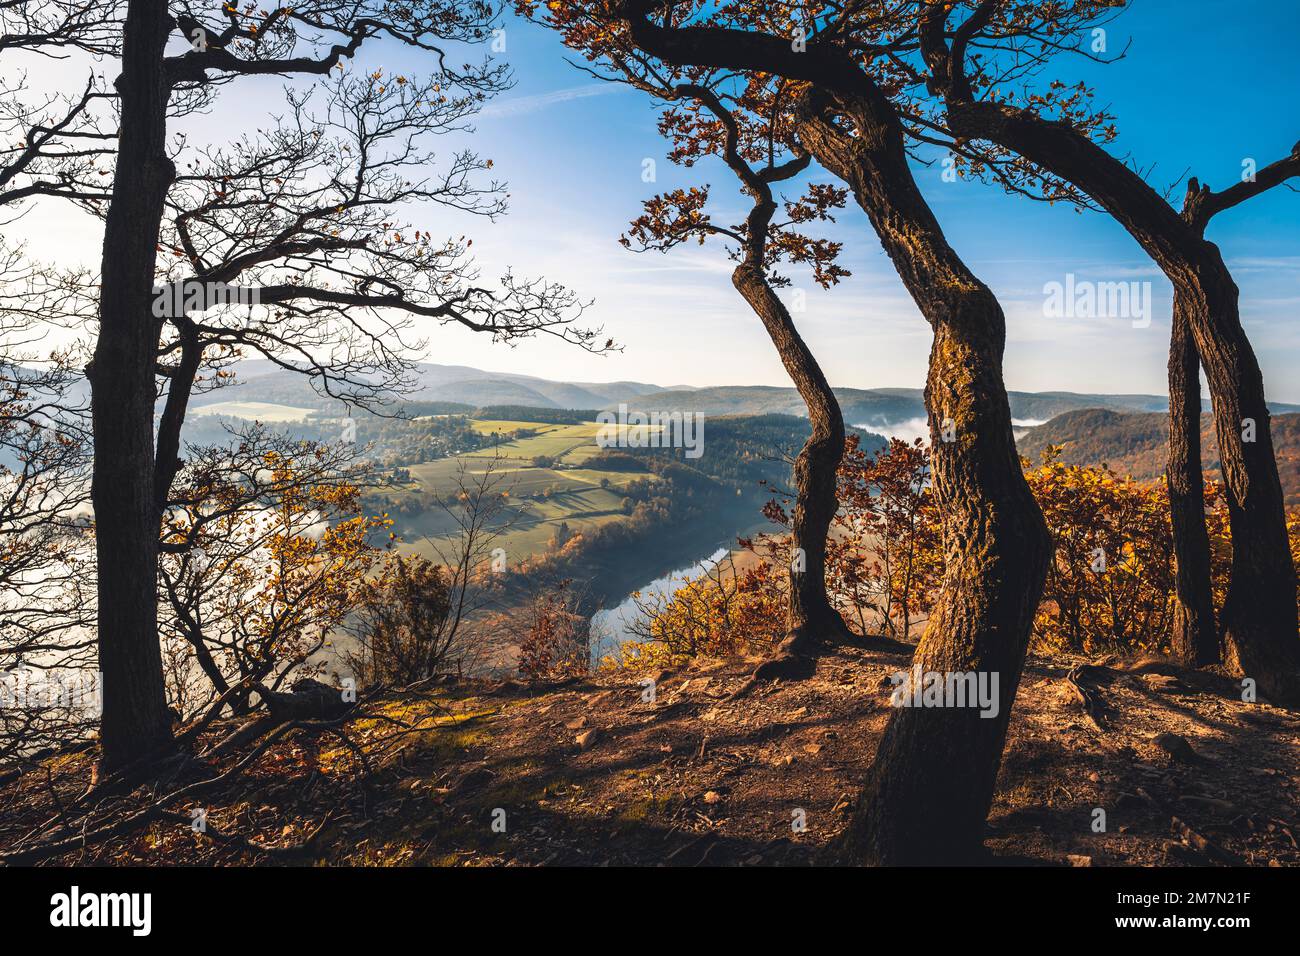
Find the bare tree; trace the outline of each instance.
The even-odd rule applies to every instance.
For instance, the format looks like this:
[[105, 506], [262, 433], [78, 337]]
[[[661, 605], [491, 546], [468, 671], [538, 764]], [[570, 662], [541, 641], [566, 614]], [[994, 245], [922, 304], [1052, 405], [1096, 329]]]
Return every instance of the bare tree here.
[[[365, 373], [378, 367], [384, 386], [400, 371], [397, 316], [452, 321], [505, 340], [549, 330], [585, 347], [600, 348], [596, 332], [571, 328], [581, 304], [554, 284], [504, 279], [496, 291], [476, 285], [463, 245], [393, 228], [395, 206], [424, 200], [492, 214], [491, 201], [467, 180], [481, 165], [471, 157], [457, 159], [441, 181], [408, 181], [409, 169], [422, 163], [422, 138], [457, 127], [478, 102], [509, 85], [508, 71], [492, 62], [454, 66], [464, 48], [487, 39], [498, 12], [493, 3], [432, 0], [411, 4], [308, 2], [262, 12], [226, 5], [130, 0], [125, 17], [122, 70], [116, 84], [121, 119], [112, 200], [106, 212], [99, 336], [91, 368], [96, 454], [94, 487], [100, 563], [100, 643], [105, 682], [103, 762], [112, 769], [171, 750], [156, 632], [157, 529], [176, 468], [179, 433], [193, 384], [210, 348], [227, 360], [231, 349], [246, 348], [313, 376], [326, 393], [366, 397]], [[325, 81], [329, 107], [308, 129], [301, 99], [291, 100], [291, 120], [260, 143], [240, 142], [206, 156], [203, 170], [186, 173], [168, 152], [168, 110], [211, 101], [223, 87], [247, 76], [281, 75], [326, 78], [380, 36], [426, 53], [435, 70], [426, 82], [382, 74]], [[193, 280], [187, 289], [255, 283], [264, 317], [237, 328], [194, 318], [211, 301], [155, 292], [157, 249], [176, 261], [167, 278]], [[157, 374], [166, 380], [166, 397], [155, 448], [152, 423]], [[187, 43], [184, 52], [168, 54], [168, 43], [178, 32]], [[341, 131], [352, 141], [350, 155], [331, 133]]]
[[482, 619], [507, 570], [507, 555], [500, 545], [512, 527], [504, 476], [492, 459], [483, 470], [472, 472], [463, 460], [459, 466], [450, 501], [438, 501], [451, 531], [439, 537], [426, 536], [422, 544], [432, 556], [394, 554], [359, 591], [356, 616], [348, 628], [359, 648], [345, 657], [362, 686], [412, 684], [445, 672], [470, 673], [490, 654]]
[[9, 249], [0, 253], [0, 766], [19, 765], [46, 748], [66, 744], [87, 735], [95, 723], [98, 688], [94, 665], [93, 600], [86, 592], [94, 581], [88, 513], [88, 428], [69, 351], [37, 352], [44, 333], [41, 325], [83, 301], [75, 284], [55, 271], [32, 264], [20, 251]]
[[15, 210], [30, 198], [53, 195], [86, 203], [109, 198], [100, 175], [104, 161], [113, 156], [113, 131], [94, 107], [108, 97], [91, 71], [79, 92], [57, 91], [43, 94], [32, 89], [28, 76], [30, 65], [53, 62], [81, 65], [115, 53], [121, 41], [120, 0], [86, 4], [75, 0], [8, 0], [0, 5], [0, 66], [6, 71], [0, 78], [0, 205]]

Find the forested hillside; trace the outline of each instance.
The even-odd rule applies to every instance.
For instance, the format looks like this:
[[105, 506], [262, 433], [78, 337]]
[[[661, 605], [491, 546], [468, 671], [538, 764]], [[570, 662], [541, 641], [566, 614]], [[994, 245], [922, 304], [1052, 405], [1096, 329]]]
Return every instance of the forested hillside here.
[[[1168, 415], [1119, 412], [1107, 409], [1087, 409], [1064, 413], [1024, 433], [1016, 442], [1021, 454], [1036, 462], [1049, 445], [1061, 446], [1061, 460], [1067, 464], [1094, 465], [1107, 464], [1119, 474], [1141, 479], [1153, 479], [1164, 475], [1168, 464]], [[1278, 468], [1288, 506], [1300, 502], [1300, 413], [1275, 414], [1271, 419], [1272, 438], [1276, 451]], [[1216, 435], [1211, 415], [1203, 415], [1201, 427], [1202, 462], [1205, 470], [1216, 478], [1221, 477]]]

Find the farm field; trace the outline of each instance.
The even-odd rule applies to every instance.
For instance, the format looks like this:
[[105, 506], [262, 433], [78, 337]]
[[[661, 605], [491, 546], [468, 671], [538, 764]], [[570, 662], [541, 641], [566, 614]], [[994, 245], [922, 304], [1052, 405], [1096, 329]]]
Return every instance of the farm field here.
[[270, 423], [298, 422], [308, 418], [316, 413], [313, 409], [279, 404], [251, 401], [228, 401], [197, 407], [192, 410], [191, 414], [196, 416], [213, 415], [221, 415]]
[[[471, 427], [483, 434], [505, 434], [526, 428], [536, 434], [488, 448], [409, 467], [412, 484], [386, 492], [395, 505], [406, 495], [432, 496], [443, 500], [455, 493], [461, 472], [471, 481], [491, 471], [498, 481], [497, 487], [509, 495], [510, 503], [501, 519], [507, 530], [497, 544], [506, 550], [509, 562], [520, 561], [545, 552], [559, 525], [566, 524], [571, 531], [579, 533], [624, 517], [622, 488], [648, 473], [600, 470], [580, 467], [601, 451], [596, 439], [603, 426], [594, 422], [574, 425], [495, 420], [474, 420]], [[453, 519], [436, 504], [413, 516], [398, 516], [399, 551], [436, 559], [438, 547], [447, 548], [457, 530]], [[554, 467], [537, 467], [533, 463], [538, 457], [553, 460]]]

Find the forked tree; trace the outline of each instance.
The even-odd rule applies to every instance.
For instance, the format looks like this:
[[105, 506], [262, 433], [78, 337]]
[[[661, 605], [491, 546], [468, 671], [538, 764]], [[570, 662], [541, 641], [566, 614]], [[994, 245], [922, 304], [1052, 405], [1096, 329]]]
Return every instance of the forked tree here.
[[[1036, 4], [991, 0], [953, 4], [920, 0], [891, 9], [892, 27], [916, 37], [921, 66], [911, 70], [906, 82], [936, 97], [942, 107], [939, 121], [959, 139], [995, 143], [1084, 192], [1128, 231], [1171, 281], [1175, 295], [1173, 346], [1171, 357], [1171, 487], [1176, 496], [1175, 521], [1180, 560], [1187, 575], [1178, 588], [1184, 602], [1176, 645], [1188, 661], [1210, 658], [1212, 614], [1203, 597], [1208, 584], [1208, 551], [1197, 529], [1205, 524], [1192, 471], [1199, 471], [1199, 395], [1188, 347], [1193, 342], [1209, 383], [1233, 544], [1231, 576], [1220, 622], [1228, 666], [1256, 680], [1262, 693], [1276, 704], [1300, 706], [1300, 640], [1297, 636], [1296, 577], [1286, 531], [1284, 507], [1261, 371], [1240, 319], [1238, 289], [1218, 247], [1203, 236], [1213, 214], [1296, 175], [1300, 152], [1275, 162], [1254, 177], [1217, 193], [1193, 187], [1180, 213], [1123, 160], [1112, 155], [1090, 134], [1095, 118], [1079, 88], [1055, 80], [1028, 90], [1022, 102], [1006, 89], [1007, 70], [1024, 79], [1062, 52], [1090, 53], [1086, 38], [1115, 15], [1117, 4], [1100, 0]], [[881, 23], [859, 18], [862, 34], [878, 35]]]
[[[156, 589], [160, 526], [177, 463], [179, 429], [200, 367], [248, 349], [313, 377], [327, 394], [365, 398], [375, 362], [388, 385], [404, 319], [455, 322], [504, 340], [550, 330], [582, 346], [597, 348], [595, 333], [571, 327], [580, 305], [567, 290], [547, 283], [504, 281], [496, 289], [479, 286], [467, 256], [468, 240], [434, 241], [422, 230], [396, 225], [394, 207], [426, 201], [456, 206], [458, 193], [471, 206], [500, 187], [467, 185], [484, 164], [470, 153], [454, 161], [443, 184], [411, 169], [425, 159], [419, 143], [429, 133], [458, 128], [479, 102], [509, 85], [508, 71], [493, 62], [458, 65], [469, 48], [490, 38], [498, 11], [492, 3], [433, 0], [404, 4], [315, 0], [266, 10], [229, 4], [129, 0], [123, 29], [122, 71], [115, 84], [120, 116], [116, 170], [106, 213], [99, 332], [90, 374], [96, 451], [93, 483], [99, 564], [99, 643], [105, 690], [101, 739], [103, 768], [116, 770], [173, 750], [158, 647]], [[307, 123], [295, 106], [286, 128], [209, 153], [197, 174], [179, 170], [168, 150], [169, 115], [210, 102], [222, 89], [244, 77], [274, 75], [322, 80], [335, 74], [319, 117]], [[178, 265], [163, 276], [189, 290], [253, 284], [258, 311], [244, 322], [197, 320], [214, 303], [155, 291], [159, 254]], [[428, 80], [383, 74], [349, 75], [345, 63], [381, 38], [426, 53], [432, 69]], [[160, 377], [166, 392], [155, 449], [154, 409]], [[379, 155], [364, 150], [365, 143], [382, 144]], [[169, 208], [177, 213], [164, 233]]]
[[[1219, 663], [1222, 653], [1211, 585], [1211, 551], [1206, 521], [1204, 476], [1202, 470], [1200, 360], [1191, 321], [1194, 304], [1185, 287], [1178, 287], [1174, 296], [1168, 369], [1170, 406], [1167, 476], [1177, 576], [1175, 610], [1171, 640], [1174, 657], [1192, 667]], [[1295, 144], [1291, 156], [1271, 164], [1223, 191], [1215, 192], [1190, 177], [1181, 215], [1202, 236], [1214, 215], [1300, 174], [1300, 143]]]

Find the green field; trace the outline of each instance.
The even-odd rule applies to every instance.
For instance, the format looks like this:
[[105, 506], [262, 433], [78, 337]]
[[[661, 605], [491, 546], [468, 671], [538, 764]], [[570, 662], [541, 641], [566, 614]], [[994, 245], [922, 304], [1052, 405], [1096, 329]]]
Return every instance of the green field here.
[[270, 423], [296, 422], [303, 420], [314, 414], [313, 409], [261, 402], [229, 401], [202, 406], [195, 409], [190, 413], [197, 416], [208, 415], [221, 415]]
[[[510, 502], [502, 521], [509, 529], [496, 544], [504, 548], [511, 563], [545, 552], [558, 526], [563, 522], [575, 533], [624, 518], [623, 497], [619, 489], [648, 474], [597, 470], [581, 466], [601, 451], [596, 439], [602, 427], [596, 423], [569, 425], [508, 421], [473, 420], [472, 427], [481, 434], [505, 434], [523, 429], [535, 432], [530, 437], [411, 467], [412, 485], [386, 492], [395, 503], [405, 494], [431, 495], [443, 500], [455, 493], [461, 468], [469, 479], [491, 471], [497, 479], [496, 487], [509, 495]], [[454, 521], [436, 505], [414, 517], [402, 516], [399, 520], [400, 550], [436, 559], [436, 546], [447, 547], [455, 530]], [[532, 462], [538, 458], [552, 459], [555, 467], [535, 467]], [[602, 479], [607, 479], [610, 488], [601, 488]]]

